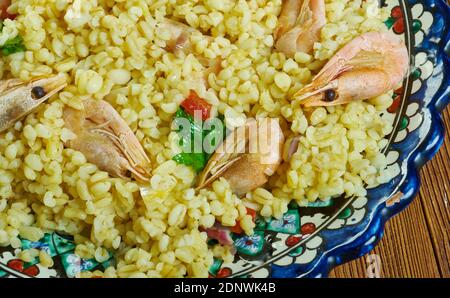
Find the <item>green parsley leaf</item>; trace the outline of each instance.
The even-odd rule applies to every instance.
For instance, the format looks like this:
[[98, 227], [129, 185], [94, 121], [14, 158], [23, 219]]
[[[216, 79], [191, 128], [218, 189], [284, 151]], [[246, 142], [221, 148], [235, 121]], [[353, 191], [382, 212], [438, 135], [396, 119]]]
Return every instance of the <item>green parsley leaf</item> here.
[[[189, 133], [182, 133], [178, 130], [180, 136], [180, 140], [179, 144], [182, 150], [182, 153], [175, 155], [172, 159], [178, 163], [190, 166], [198, 173], [205, 167], [209, 159], [212, 154], [204, 151], [203, 143], [206, 137], [211, 141], [211, 147], [214, 148], [218, 146], [223, 140], [227, 132], [224, 124], [223, 117], [218, 116], [218, 119], [222, 125], [223, 131], [213, 125], [212, 129], [203, 129], [203, 121], [195, 121], [193, 117], [181, 108], [179, 108], [175, 114], [174, 121], [179, 130], [185, 119], [189, 121], [190, 126]], [[195, 152], [194, 148], [201, 148], [204, 152]], [[195, 147], [195, 145], [199, 146]]]
[[6, 41], [4, 45], [0, 47], [0, 50], [3, 56], [7, 56], [14, 53], [21, 52], [25, 51], [26, 49], [24, 45], [23, 44], [23, 38], [19, 35], [15, 37], [7, 41]]

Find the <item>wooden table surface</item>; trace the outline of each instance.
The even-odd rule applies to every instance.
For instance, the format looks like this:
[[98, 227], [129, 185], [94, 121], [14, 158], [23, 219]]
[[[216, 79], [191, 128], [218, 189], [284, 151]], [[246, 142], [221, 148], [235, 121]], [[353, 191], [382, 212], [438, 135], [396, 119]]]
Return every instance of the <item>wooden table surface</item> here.
[[[450, 177], [450, 106], [442, 113], [447, 133], [444, 143], [439, 151], [431, 161], [427, 162], [421, 171], [421, 186], [419, 195], [413, 201], [403, 212], [388, 221], [383, 238], [374, 250], [364, 257], [342, 265], [336, 268], [330, 273], [330, 277], [344, 278], [349, 277], [357, 278], [366, 277], [381, 277], [392, 278], [396, 277], [427, 278], [450, 277]], [[374, 270], [375, 260], [379, 260], [379, 270]], [[379, 272], [379, 274], [370, 274], [370, 272]]]

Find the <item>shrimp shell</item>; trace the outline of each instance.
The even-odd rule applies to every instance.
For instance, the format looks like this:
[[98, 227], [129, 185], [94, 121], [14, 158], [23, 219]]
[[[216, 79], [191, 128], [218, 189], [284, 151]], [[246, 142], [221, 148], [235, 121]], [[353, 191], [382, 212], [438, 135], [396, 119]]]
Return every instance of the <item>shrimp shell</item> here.
[[[360, 35], [351, 41], [335, 54], [317, 75], [313, 79], [311, 83], [298, 91], [294, 94], [293, 98], [305, 107], [322, 106], [330, 106], [348, 103], [354, 100], [362, 100], [375, 97], [395, 88], [399, 85], [407, 73], [409, 66], [409, 56], [408, 51], [403, 41], [397, 36], [388, 32], [370, 32]], [[333, 90], [336, 96], [334, 101], [325, 101], [325, 92], [328, 90]]]
[[[0, 81], [0, 132], [5, 130], [14, 125], [14, 123], [25, 116], [30, 113], [41, 104], [66, 86], [66, 79], [62, 76], [54, 76], [52, 77], [43, 77], [35, 78], [27, 82], [19, 79], [12, 79]], [[42, 98], [37, 98], [32, 91], [34, 87], [43, 87], [45, 94]]]
[[284, 0], [279, 19], [279, 24], [274, 33], [275, 49], [289, 57], [294, 57], [295, 53], [302, 52], [310, 54], [313, 51], [314, 43], [319, 41], [321, 30], [326, 23], [325, 5], [324, 0]]
[[192, 55], [204, 66], [204, 70], [194, 73], [190, 80], [192, 85], [196, 85], [199, 81], [207, 89], [209, 88], [208, 79], [209, 74], [213, 73], [217, 75], [222, 69], [221, 62], [222, 64], [222, 59], [219, 55], [215, 58], [209, 58], [196, 54], [190, 39], [193, 34], [201, 35], [209, 41], [207, 42], [212, 42], [213, 38], [210, 36], [204, 35], [199, 31], [183, 23], [169, 19], [164, 19], [158, 23], [158, 27], [167, 30], [171, 33], [171, 38], [167, 41], [165, 49], [169, 52], [179, 56], [181, 51], [185, 55]]
[[201, 34], [199, 31], [183, 23], [169, 19], [164, 19], [156, 25], [159, 27], [167, 30], [171, 33], [171, 37], [166, 44], [166, 49], [168, 52], [172, 52], [176, 54], [178, 51], [182, 51], [183, 53], [187, 55], [194, 52], [192, 46], [190, 39], [191, 35], [196, 33]]
[[116, 177], [120, 177], [125, 179], [129, 178], [129, 172], [137, 180], [141, 182], [145, 182], [149, 180], [150, 176], [151, 165], [150, 161], [135, 135], [118, 113], [110, 104], [102, 100], [87, 99], [83, 101], [84, 110], [77, 110], [69, 107], [65, 107], [63, 115], [66, 127], [75, 133], [76, 139], [68, 140], [65, 145], [68, 147], [81, 152], [85, 155], [88, 161], [96, 165], [102, 170], [106, 171]]
[[[205, 168], [198, 178], [197, 189], [204, 188], [220, 177], [226, 178], [233, 192], [240, 196], [245, 194], [263, 185], [268, 181], [268, 177], [274, 174], [281, 162], [281, 153], [284, 140], [284, 136], [277, 119], [271, 118], [256, 119], [249, 118], [244, 125], [237, 128], [231, 132], [209, 160]], [[255, 144], [259, 148], [254, 148]]]

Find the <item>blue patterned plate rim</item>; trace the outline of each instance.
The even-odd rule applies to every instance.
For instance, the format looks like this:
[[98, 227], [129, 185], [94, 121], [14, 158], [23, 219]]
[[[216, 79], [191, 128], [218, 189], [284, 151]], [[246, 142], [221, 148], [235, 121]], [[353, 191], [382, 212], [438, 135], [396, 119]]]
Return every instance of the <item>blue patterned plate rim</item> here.
[[[411, 6], [417, 3], [422, 3], [425, 8], [434, 8], [434, 21], [429, 31], [421, 44], [413, 46], [411, 56], [420, 51], [425, 51], [432, 55], [435, 60], [433, 75], [427, 81], [427, 86], [432, 85], [436, 91], [427, 105], [422, 108], [429, 111], [431, 119], [431, 126], [426, 136], [418, 147], [411, 153], [406, 176], [403, 184], [397, 188], [403, 193], [402, 200], [393, 206], [389, 207], [381, 203], [376, 210], [371, 211], [372, 217], [363, 234], [349, 243], [322, 253], [321, 257], [315, 264], [314, 268], [309, 272], [296, 275], [307, 277], [326, 277], [334, 267], [358, 258], [368, 253], [376, 246], [383, 236], [385, 223], [392, 217], [396, 215], [406, 208], [416, 196], [420, 187], [420, 180], [419, 171], [439, 150], [444, 140], [445, 130], [441, 114], [450, 101], [450, 6], [444, 0], [399, 1], [406, 8], [406, 2]], [[407, 27], [412, 28], [412, 20], [409, 15]]]

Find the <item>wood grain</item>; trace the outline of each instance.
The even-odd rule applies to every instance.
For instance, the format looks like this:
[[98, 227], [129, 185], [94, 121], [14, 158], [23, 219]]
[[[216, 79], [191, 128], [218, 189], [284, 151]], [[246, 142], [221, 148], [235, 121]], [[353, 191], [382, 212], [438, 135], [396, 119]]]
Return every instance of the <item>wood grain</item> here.
[[[380, 258], [380, 277], [406, 277], [421, 278], [450, 277], [450, 206], [449, 202], [450, 196], [450, 139], [448, 133], [440, 150], [432, 160], [427, 163], [421, 171], [422, 184], [418, 195], [408, 208], [388, 222], [385, 229], [385, 234], [378, 246], [369, 254], [378, 254]], [[356, 278], [367, 277], [367, 256], [342, 265], [330, 272], [330, 277], [336, 277], [341, 278], [352, 277]], [[450, 107], [443, 112], [446, 131], [450, 133]]]

